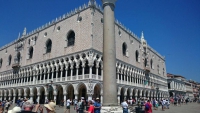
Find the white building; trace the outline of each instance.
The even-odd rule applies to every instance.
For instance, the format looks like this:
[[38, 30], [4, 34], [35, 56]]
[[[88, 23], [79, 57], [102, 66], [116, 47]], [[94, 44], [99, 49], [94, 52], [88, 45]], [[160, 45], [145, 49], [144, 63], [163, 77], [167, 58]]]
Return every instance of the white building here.
[[[0, 48], [0, 100], [10, 99], [15, 101], [19, 98], [27, 97], [44, 104], [44, 98], [49, 98], [49, 92], [46, 85], [52, 81], [54, 99], [59, 103], [61, 99], [71, 98], [72, 99], [79, 99], [83, 97], [90, 99], [93, 97], [99, 97], [102, 101], [103, 95], [102, 85], [103, 75], [103, 60], [102, 56], [103, 44], [103, 13], [100, 6], [99, 6], [94, 2], [89, 1], [89, 3], [83, 5], [68, 13], [53, 20], [27, 34], [25, 28], [22, 34], [16, 40]], [[162, 56], [151, 47], [147, 43], [142, 32], [140, 39], [131, 31], [124, 26], [117, 20], [115, 21], [116, 59], [117, 60], [116, 67], [117, 71], [116, 74], [116, 78], [118, 90], [118, 104], [124, 97], [129, 98], [135, 98], [136, 100], [141, 97], [152, 98], [160, 98], [168, 96], [168, 92], [166, 71], [165, 60], [163, 56]], [[156, 93], [156, 88], [159, 89]]]

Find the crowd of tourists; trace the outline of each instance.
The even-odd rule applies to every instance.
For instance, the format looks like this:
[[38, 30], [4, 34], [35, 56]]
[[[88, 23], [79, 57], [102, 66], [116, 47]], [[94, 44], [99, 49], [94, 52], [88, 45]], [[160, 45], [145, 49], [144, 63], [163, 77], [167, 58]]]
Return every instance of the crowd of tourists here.
[[[56, 108], [55, 110], [56, 104], [54, 100], [49, 101], [48, 99], [45, 99], [45, 103], [44, 105], [40, 105], [37, 101], [34, 105], [34, 102], [30, 99], [26, 98], [24, 99], [22, 98], [17, 100], [16, 104], [13, 104], [13, 102], [8, 100], [9, 101], [0, 101], [0, 113], [56, 113]], [[67, 101], [62, 100], [62, 103], [60, 103], [59, 107], [65, 106], [66, 107], [64, 113], [70, 113], [70, 105], [71, 107], [73, 102], [74, 107], [74, 111], [75, 109], [77, 113], [100, 113], [101, 109], [101, 106], [99, 98], [98, 98], [91, 100], [85, 100], [84, 97], [80, 97], [82, 98], [79, 100], [74, 99], [73, 101], [69, 99], [65, 100]], [[11, 108], [13, 109], [8, 109]]]
[[[150, 100], [148, 99], [140, 98], [136, 101], [135, 99], [129, 100], [124, 100], [121, 104], [123, 111], [123, 113], [128, 113], [130, 106], [135, 106], [135, 105], [146, 113], [153, 113], [153, 110], [157, 110], [160, 109], [163, 111], [170, 108], [170, 105], [176, 106], [180, 106], [183, 104], [187, 104], [191, 102], [193, 102], [188, 98], [187, 98], [179, 96], [174, 96], [176, 97], [165, 98], [158, 100], [154, 99]], [[13, 101], [6, 100], [2, 101], [0, 101], [0, 113], [46, 113], [56, 113], [56, 108], [55, 110], [56, 105], [55, 101], [46, 99], [44, 105], [40, 105], [40, 104], [36, 102], [34, 105], [34, 102], [30, 99], [26, 98], [22, 98], [17, 100], [16, 104], [13, 104]], [[61, 101], [59, 107], [61, 107], [65, 106], [65, 110], [64, 113], [70, 113], [70, 108], [72, 108], [71, 106], [73, 105], [73, 109], [77, 112], [75, 113], [100, 113], [101, 111], [101, 104], [99, 98], [94, 99], [94, 98], [91, 100], [87, 100], [83, 98], [82, 96], [80, 100], [73, 99], [75, 100], [67, 99], [66, 101], [64, 100]], [[196, 100], [195, 102], [196, 102], [200, 101], [200, 100]]]
[[[130, 113], [127, 111], [132, 111], [128, 108], [130, 108], [134, 106], [136, 106], [136, 109], [131, 109], [137, 113], [137, 109], [142, 111], [138, 111], [140, 112], [149, 113], [153, 113], [153, 110], [157, 110], [161, 108], [162, 111], [165, 111], [165, 109], [170, 109], [170, 105], [177, 106], [181, 106], [183, 104], [188, 104], [189, 102], [193, 102], [188, 98], [187, 98], [180, 96], [174, 96], [176, 97], [164, 98], [163, 98], [159, 100], [154, 99], [150, 100], [149, 99], [139, 98], [137, 102], [136, 101], [135, 99], [127, 100], [125, 99], [121, 104], [123, 111], [123, 113]], [[198, 101], [194, 101], [196, 102], [200, 101], [200, 100], [196, 100]]]
[[75, 109], [77, 113], [100, 113], [101, 109], [101, 104], [99, 98], [94, 99], [94, 98], [91, 100], [87, 100], [83, 98], [85, 97], [81, 97], [81, 99], [79, 100], [74, 99], [72, 102], [69, 98], [66, 102], [66, 108], [65, 113], [70, 113], [70, 104], [71, 106], [73, 102], [74, 107], [74, 111]]
[[[34, 102], [31, 100], [27, 98], [20, 98], [22, 99], [18, 99], [16, 103], [17, 104], [13, 104], [13, 102], [8, 100], [7, 102], [7, 100], [3, 101], [0, 101], [0, 113], [39, 113], [37, 112], [42, 113], [55, 113], [55, 109], [56, 105], [54, 101], [51, 101], [46, 104], [43, 105], [45, 106], [42, 106], [38, 103], [36, 101], [35, 105]], [[10, 109], [8, 109], [12, 106], [14, 108]]]

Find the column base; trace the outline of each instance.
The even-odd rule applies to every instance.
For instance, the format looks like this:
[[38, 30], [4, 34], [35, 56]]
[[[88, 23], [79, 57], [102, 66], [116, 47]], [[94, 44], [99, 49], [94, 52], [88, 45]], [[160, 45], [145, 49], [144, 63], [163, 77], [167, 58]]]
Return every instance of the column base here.
[[[101, 113], [123, 113], [122, 107], [120, 106], [102, 106], [101, 109]], [[131, 113], [130, 110], [129, 113]]]

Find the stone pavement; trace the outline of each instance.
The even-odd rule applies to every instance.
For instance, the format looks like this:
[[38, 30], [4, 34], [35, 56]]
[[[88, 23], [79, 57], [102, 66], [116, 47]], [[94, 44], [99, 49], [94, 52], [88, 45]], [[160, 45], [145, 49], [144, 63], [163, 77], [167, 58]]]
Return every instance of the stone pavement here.
[[[187, 104], [183, 104], [180, 106], [176, 106], [170, 105], [170, 109], [165, 109], [165, 111], [162, 111], [161, 107], [158, 108], [158, 110], [153, 110], [153, 113], [200, 113], [200, 104], [196, 103], [188, 103], [190, 104], [185, 105]], [[64, 113], [65, 107], [62, 107], [56, 106], [56, 113]], [[70, 113], [76, 113], [76, 112], [73, 108], [73, 106], [71, 106]], [[14, 107], [14, 106], [13, 104], [10, 108], [10, 109]], [[46, 110], [44, 110], [44, 113], [46, 113]]]
[[165, 111], [162, 111], [162, 108], [160, 107], [159, 106], [158, 110], [153, 110], [153, 113], [200, 113], [200, 104], [196, 103], [188, 103], [187, 105], [185, 104], [180, 105], [182, 106], [178, 106], [170, 105], [170, 109], [165, 109]]

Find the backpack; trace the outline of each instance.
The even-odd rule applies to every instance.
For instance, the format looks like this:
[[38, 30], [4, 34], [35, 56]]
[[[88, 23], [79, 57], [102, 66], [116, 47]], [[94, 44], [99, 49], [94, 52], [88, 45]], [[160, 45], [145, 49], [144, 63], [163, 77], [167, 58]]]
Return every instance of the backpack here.
[[84, 110], [84, 104], [85, 103], [81, 102], [79, 109]]
[[149, 104], [145, 104], [145, 110], [148, 111], [150, 107]]

